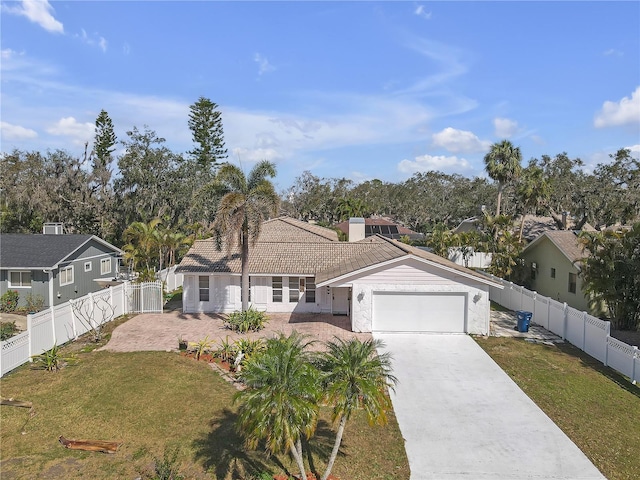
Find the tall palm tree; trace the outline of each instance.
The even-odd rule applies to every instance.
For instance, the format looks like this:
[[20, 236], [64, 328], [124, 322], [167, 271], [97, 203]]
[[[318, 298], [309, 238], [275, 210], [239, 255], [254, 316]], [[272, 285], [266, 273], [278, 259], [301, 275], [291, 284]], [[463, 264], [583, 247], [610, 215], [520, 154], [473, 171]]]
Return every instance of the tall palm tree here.
[[370, 424], [376, 423], [382, 425], [387, 423], [386, 412], [392, 408], [390, 399], [387, 393], [387, 388], [393, 389], [398, 380], [392, 374], [390, 353], [377, 354], [377, 350], [385, 346], [382, 341], [373, 339], [364, 341], [354, 339], [346, 341], [338, 338], [327, 343], [328, 350], [320, 359], [321, 370], [326, 373], [323, 378], [323, 389], [329, 403], [333, 405], [333, 421], [339, 422], [334, 445], [322, 480], [327, 480], [336, 459], [346, 424], [353, 412], [364, 408]]
[[218, 206], [213, 228], [225, 238], [228, 254], [236, 240], [241, 249], [241, 272], [242, 276], [241, 285], [242, 311], [246, 311], [248, 307], [249, 285], [249, 242], [255, 244], [259, 237], [263, 221], [277, 213], [279, 204], [279, 198], [272, 183], [267, 178], [273, 178], [276, 174], [275, 164], [267, 161], [261, 161], [252, 169], [247, 178], [241, 169], [234, 165], [224, 164], [220, 169], [216, 178], [216, 183], [223, 196]]
[[522, 174], [516, 188], [516, 197], [521, 206], [522, 216], [518, 240], [522, 244], [523, 231], [526, 214], [534, 211], [541, 205], [547, 202], [550, 198], [551, 192], [548, 180], [546, 179], [542, 168], [533, 163], [526, 168], [522, 170]]
[[302, 436], [310, 437], [316, 429], [318, 413], [318, 401], [320, 397], [319, 371], [311, 361], [311, 354], [305, 350], [310, 343], [304, 336], [294, 332], [286, 338], [282, 333], [279, 337], [266, 340], [266, 349], [261, 353], [250, 357], [243, 366], [241, 377], [248, 388], [236, 394], [233, 401], [240, 401], [238, 424], [241, 431], [245, 434], [247, 447], [254, 449], [262, 439], [270, 453], [291, 452], [300, 471], [300, 479], [306, 479], [302, 447]]
[[498, 191], [496, 217], [500, 215], [502, 195], [505, 186], [518, 178], [522, 169], [521, 164], [522, 157], [519, 147], [515, 147], [509, 140], [504, 140], [498, 143], [494, 143], [484, 158], [485, 168], [488, 175], [491, 179], [498, 182]]

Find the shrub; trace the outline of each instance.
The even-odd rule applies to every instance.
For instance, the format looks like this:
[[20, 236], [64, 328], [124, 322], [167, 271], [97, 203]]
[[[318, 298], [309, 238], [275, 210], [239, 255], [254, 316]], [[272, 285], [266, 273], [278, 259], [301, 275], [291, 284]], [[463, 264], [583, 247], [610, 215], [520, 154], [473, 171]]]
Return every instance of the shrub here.
[[148, 477], [154, 480], [183, 480], [185, 477], [179, 472], [178, 457], [179, 450], [177, 447], [172, 450], [166, 447], [162, 459], [154, 457], [154, 472]]
[[5, 312], [14, 312], [17, 308], [18, 304], [19, 296], [18, 292], [13, 290], [9, 290], [0, 297], [0, 311]]
[[43, 310], [44, 304], [44, 298], [38, 294], [34, 295], [30, 293], [25, 297], [26, 309], [27, 312], [39, 312]]
[[0, 324], [0, 341], [4, 341], [12, 337], [19, 332], [19, 330], [14, 322], [5, 322]]
[[190, 342], [189, 345], [195, 350], [196, 360], [199, 360], [202, 355], [207, 351], [211, 349], [213, 342], [209, 338], [209, 336], [204, 337], [206, 338], [200, 340], [197, 342]]
[[262, 329], [267, 322], [267, 316], [265, 312], [259, 311], [252, 308], [250, 308], [243, 312], [237, 311], [230, 314], [225, 322], [226, 326], [232, 330], [242, 333], [245, 333], [249, 331], [258, 331]]
[[67, 357], [63, 357], [60, 347], [55, 344], [51, 349], [40, 354], [32, 357], [36, 365], [48, 371], [57, 371], [63, 367], [66, 364], [75, 360], [74, 356]]

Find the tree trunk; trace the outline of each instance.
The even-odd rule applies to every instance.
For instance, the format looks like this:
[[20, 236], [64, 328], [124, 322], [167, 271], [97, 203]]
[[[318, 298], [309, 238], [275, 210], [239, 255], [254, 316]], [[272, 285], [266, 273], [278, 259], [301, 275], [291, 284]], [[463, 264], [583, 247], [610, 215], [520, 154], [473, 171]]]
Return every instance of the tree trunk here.
[[499, 182], [498, 187], [497, 207], [496, 213], [496, 217], [498, 217], [500, 215], [501, 205], [502, 196], [503, 186], [501, 182]]
[[346, 424], [347, 420], [346, 416], [343, 415], [340, 421], [333, 449], [330, 456], [325, 472], [323, 475], [321, 480], [326, 480], [330, 474], [337, 456]]
[[249, 270], [248, 266], [249, 258], [249, 248], [248, 227], [245, 219], [242, 231], [241, 246], [242, 251], [241, 256], [241, 290], [242, 310], [243, 312], [248, 310], [249, 284]]
[[304, 463], [302, 447], [301, 439], [298, 438], [295, 445], [291, 445], [291, 451], [297, 464], [300, 471], [300, 475], [301, 480], [306, 480], [306, 472], [304, 467]]
[[518, 238], [519, 243], [522, 243], [522, 239], [524, 226], [525, 223], [526, 213], [523, 212], [522, 217], [519, 233], [519, 240]]

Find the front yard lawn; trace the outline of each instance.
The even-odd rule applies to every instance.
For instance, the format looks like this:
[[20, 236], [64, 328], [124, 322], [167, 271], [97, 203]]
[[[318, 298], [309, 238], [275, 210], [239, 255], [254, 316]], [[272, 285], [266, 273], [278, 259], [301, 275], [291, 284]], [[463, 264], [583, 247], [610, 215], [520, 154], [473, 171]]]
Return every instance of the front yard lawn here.
[[604, 366], [596, 360], [569, 344], [561, 344], [554, 346], [528, 343], [520, 339], [500, 337], [476, 338], [479, 344], [541, 409], [551, 418], [609, 480], [634, 480], [640, 478], [640, 389], [616, 372]]
[[[33, 402], [33, 410], [8, 406], [0, 407], [2, 450], [0, 456], [0, 468], [3, 480], [17, 478], [145, 478], [153, 469], [155, 459], [162, 460], [164, 453], [178, 449], [177, 463], [182, 474], [188, 479], [252, 479], [264, 472], [280, 473], [288, 469], [295, 472], [295, 465], [285, 456], [268, 458], [263, 451], [246, 451], [235, 429], [236, 411], [231, 399], [236, 390], [205, 363], [168, 352], [111, 353], [94, 351], [78, 354], [78, 363], [55, 373], [23, 367], [0, 380], [2, 396]], [[365, 415], [356, 415], [347, 425], [342, 448], [332, 473], [343, 480], [374, 479], [409, 479], [409, 468], [402, 437], [394, 416], [386, 427], [369, 427]], [[311, 444], [313, 469], [322, 473], [333, 443], [334, 436], [330, 423], [330, 412], [325, 410]], [[115, 455], [68, 450], [57, 442], [60, 435], [72, 439], [86, 439], [124, 442]]]

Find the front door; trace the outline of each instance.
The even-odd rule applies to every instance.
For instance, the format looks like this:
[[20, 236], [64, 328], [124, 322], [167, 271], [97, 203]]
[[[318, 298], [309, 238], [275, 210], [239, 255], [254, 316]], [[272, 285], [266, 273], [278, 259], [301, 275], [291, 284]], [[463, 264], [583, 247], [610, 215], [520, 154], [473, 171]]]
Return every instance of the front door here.
[[339, 315], [349, 315], [350, 299], [350, 287], [342, 287], [340, 288], [332, 288], [332, 313]]

